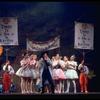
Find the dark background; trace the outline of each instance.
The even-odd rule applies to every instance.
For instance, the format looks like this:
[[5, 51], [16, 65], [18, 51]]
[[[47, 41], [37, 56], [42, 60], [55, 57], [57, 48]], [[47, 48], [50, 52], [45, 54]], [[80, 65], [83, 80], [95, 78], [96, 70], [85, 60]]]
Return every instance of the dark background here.
[[[100, 32], [100, 2], [96, 1], [88, 2], [55, 2], [47, 2], [49, 1], [41, 2], [16, 2], [7, 1], [3, 2], [0, 2], [0, 17], [5, 17], [5, 8], [7, 8], [7, 17], [18, 17], [18, 36], [19, 46], [8, 46], [9, 50], [8, 52], [9, 58], [12, 62], [16, 59], [16, 54], [22, 50], [23, 48], [26, 49], [26, 38], [25, 34], [28, 33], [29, 35], [29, 39], [37, 41], [46, 41], [53, 38], [58, 35], [58, 31], [61, 30], [61, 47], [60, 52], [61, 56], [65, 56], [64, 55], [68, 56], [68, 58], [73, 54], [77, 55], [75, 60], [78, 62], [78, 65], [82, 59], [82, 50], [78, 50], [74, 49], [74, 22], [79, 18], [78, 22], [93, 23], [94, 25], [94, 50], [84, 50], [87, 52], [85, 56], [86, 65], [88, 66], [90, 70], [94, 70], [94, 74], [97, 76], [90, 79], [89, 78], [89, 83], [88, 88], [90, 92], [100, 92], [100, 77], [99, 53], [99, 49], [100, 43], [99, 45], [100, 39], [99, 40]], [[3, 53], [0, 57], [0, 64], [2, 65], [5, 61], [6, 57], [5, 58], [6, 54], [5, 52], [6, 46], [3, 46], [4, 50], [3, 49]], [[57, 52], [59, 50], [56, 50], [56, 54]], [[1, 70], [2, 70], [2, 66], [1, 65]], [[49, 52], [53, 53], [52, 51]], [[40, 56], [40, 55], [41, 54], [37, 55]], [[52, 56], [50, 55], [49, 55], [50, 57]]]

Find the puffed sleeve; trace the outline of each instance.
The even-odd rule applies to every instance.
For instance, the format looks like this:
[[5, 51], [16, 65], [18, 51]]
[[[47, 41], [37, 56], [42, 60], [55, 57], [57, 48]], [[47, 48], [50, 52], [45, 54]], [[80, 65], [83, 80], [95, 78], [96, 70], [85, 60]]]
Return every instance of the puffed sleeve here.
[[23, 59], [20, 63], [22, 67], [24, 63], [23, 61]]
[[14, 74], [14, 70], [12, 66], [11, 68], [10, 64], [9, 67], [8, 67], [10, 71], [9, 74], [13, 75]]
[[78, 62], [75, 62], [75, 66], [78, 66], [77, 63]]
[[85, 74], [88, 75], [89, 74], [89, 70], [87, 66], [85, 66]]
[[5, 66], [4, 64], [3, 69], [5, 72]]
[[60, 60], [61, 67], [62, 65], [65, 69], [65, 66], [64, 61]]

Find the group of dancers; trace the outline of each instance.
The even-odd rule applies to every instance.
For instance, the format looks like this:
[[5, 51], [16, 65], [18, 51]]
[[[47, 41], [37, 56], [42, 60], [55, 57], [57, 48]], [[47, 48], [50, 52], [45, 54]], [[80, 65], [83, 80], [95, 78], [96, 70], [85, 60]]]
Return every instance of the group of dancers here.
[[[79, 78], [79, 81], [81, 88], [81, 93], [86, 92], [84, 93], [88, 93], [87, 87], [88, 83], [88, 79], [87, 76], [89, 72], [89, 71], [88, 67], [84, 64], [84, 60], [82, 60], [81, 64], [78, 65], [76, 61], [75, 60], [75, 55], [72, 55], [69, 61], [67, 56], [64, 56], [62, 60], [62, 57], [58, 54], [55, 55], [57, 56], [53, 56], [51, 60], [48, 56], [48, 52], [44, 52], [42, 53], [39, 61], [37, 61], [37, 55], [33, 54], [29, 55], [28, 54], [26, 51], [23, 55], [23, 59], [20, 62], [21, 67], [17, 70], [15, 74], [20, 77], [21, 77], [21, 85], [20, 83], [21, 88], [21, 92], [22, 94], [29, 93], [36, 93], [36, 86], [39, 86], [39, 90], [41, 87], [42, 91], [41, 93], [44, 93], [45, 91], [45, 87], [47, 88], [47, 92], [54, 93], [69, 93], [70, 85], [70, 83], [72, 80], [74, 91], [75, 94], [77, 92], [76, 87], [76, 82], [75, 80]], [[10, 80], [12, 75], [14, 74], [14, 70], [13, 67], [10, 66], [9, 60], [8, 60], [3, 68], [4, 72], [5, 71], [4, 75], [3, 82], [5, 93], [8, 93], [10, 88], [11, 80], [10, 82], [7, 80]], [[76, 69], [77, 69], [77, 65], [78, 67], [78, 70], [80, 70], [80, 74], [78, 78], [78, 75]], [[67, 86], [66, 91], [65, 89], [65, 85]], [[8, 89], [7, 87], [8, 85]]]

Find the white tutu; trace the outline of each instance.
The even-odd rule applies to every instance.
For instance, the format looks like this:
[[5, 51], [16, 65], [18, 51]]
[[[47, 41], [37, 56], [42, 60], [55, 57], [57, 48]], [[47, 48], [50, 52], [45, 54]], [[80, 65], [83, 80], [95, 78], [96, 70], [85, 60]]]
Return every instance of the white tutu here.
[[76, 71], [76, 70], [71, 69], [67, 69], [67, 71], [64, 71], [64, 73], [68, 80], [69, 79], [78, 79], [78, 75]]
[[31, 71], [28, 67], [24, 69], [21, 67], [21, 69], [20, 67], [16, 73], [16, 75], [22, 77], [20, 76], [25, 77], [31, 77], [32, 76], [32, 72]]
[[20, 77], [21, 77], [24, 69], [22, 68], [23, 67], [19, 68], [15, 74]]
[[62, 69], [58, 68], [60, 69], [53, 69], [52, 74], [53, 79], [56, 80], [62, 79], [66, 79], [66, 75], [65, 77], [63, 70], [62, 72]]
[[31, 69], [32, 76], [31, 77], [32, 79], [36, 79], [39, 78], [39, 70], [37, 69]]

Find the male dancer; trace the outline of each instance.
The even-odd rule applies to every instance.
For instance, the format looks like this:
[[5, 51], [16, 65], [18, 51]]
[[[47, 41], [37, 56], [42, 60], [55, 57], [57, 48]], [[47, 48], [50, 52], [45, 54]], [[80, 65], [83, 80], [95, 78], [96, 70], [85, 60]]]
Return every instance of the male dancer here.
[[48, 80], [51, 86], [51, 90], [53, 94], [54, 92], [54, 84], [51, 74], [50, 66], [51, 68], [52, 64], [52, 63], [50, 59], [47, 54], [49, 53], [47, 52], [43, 52], [41, 55], [41, 59], [39, 61], [39, 67], [41, 70], [41, 76], [40, 74], [41, 78], [42, 92], [43, 94], [44, 92], [45, 83], [44, 85], [46, 79], [47, 80]]
[[89, 71], [88, 67], [84, 65], [84, 61], [83, 59], [81, 63], [78, 67], [78, 70], [80, 70], [80, 73], [79, 82], [81, 86], [81, 94], [85, 88], [85, 93], [88, 93], [87, 88], [88, 80], [87, 76], [89, 72]]
[[10, 62], [11, 61], [7, 60], [5, 65], [3, 67], [4, 72], [5, 70], [3, 77], [3, 84], [4, 90], [5, 92], [3, 93], [10, 93], [9, 90], [11, 86], [11, 77], [14, 73], [14, 69], [13, 68], [10, 64]]

